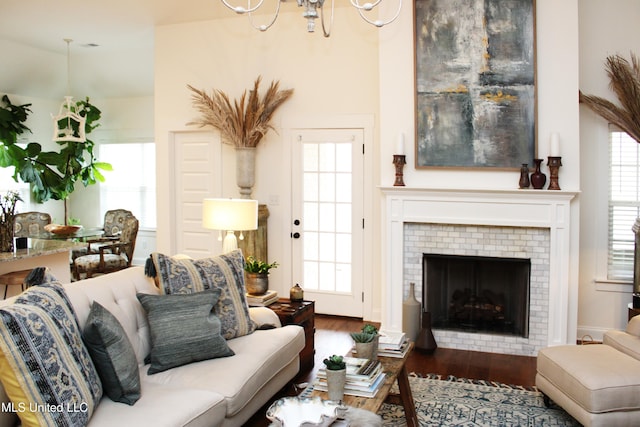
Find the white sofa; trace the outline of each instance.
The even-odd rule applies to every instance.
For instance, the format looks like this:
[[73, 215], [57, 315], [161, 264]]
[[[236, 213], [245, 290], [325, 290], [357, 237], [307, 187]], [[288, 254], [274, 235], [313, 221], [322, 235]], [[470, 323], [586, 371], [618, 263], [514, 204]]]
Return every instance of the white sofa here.
[[626, 330], [609, 330], [604, 333], [602, 344], [584, 345], [564, 345], [545, 348], [539, 351], [537, 358], [537, 372], [535, 381], [538, 389], [569, 413], [584, 426], [600, 426], [633, 427], [640, 426], [640, 315], [629, 320]]
[[[114, 273], [72, 283], [64, 286], [80, 322], [80, 328], [84, 328], [92, 302], [97, 301], [114, 315], [122, 325], [133, 347], [139, 366], [141, 385], [141, 397], [133, 406], [117, 403], [103, 396], [89, 421], [89, 427], [146, 425], [174, 427], [179, 426], [240, 426], [246, 421], [295, 376], [299, 369], [299, 353], [305, 345], [304, 330], [298, 326], [281, 326], [277, 316], [267, 308], [249, 308], [250, 316], [258, 325], [271, 324], [278, 327], [259, 331], [226, 341], [236, 355], [197, 362], [149, 375], [144, 360], [150, 350], [150, 334], [144, 309], [136, 297], [136, 293], [159, 294], [154, 280], [145, 276], [143, 267], [134, 267]], [[12, 426], [19, 422], [16, 414], [6, 410], [8, 398], [0, 386], [0, 404], [4, 410], [0, 411], [0, 426]], [[10, 299], [0, 302], [0, 306], [12, 303]]]

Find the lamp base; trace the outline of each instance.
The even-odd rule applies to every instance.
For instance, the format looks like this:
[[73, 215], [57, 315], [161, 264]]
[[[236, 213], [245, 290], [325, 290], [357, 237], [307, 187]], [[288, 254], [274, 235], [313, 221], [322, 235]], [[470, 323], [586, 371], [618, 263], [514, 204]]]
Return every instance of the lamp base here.
[[234, 231], [230, 230], [228, 230], [226, 235], [223, 241], [223, 245], [222, 250], [223, 254], [231, 252], [238, 248], [237, 241]]

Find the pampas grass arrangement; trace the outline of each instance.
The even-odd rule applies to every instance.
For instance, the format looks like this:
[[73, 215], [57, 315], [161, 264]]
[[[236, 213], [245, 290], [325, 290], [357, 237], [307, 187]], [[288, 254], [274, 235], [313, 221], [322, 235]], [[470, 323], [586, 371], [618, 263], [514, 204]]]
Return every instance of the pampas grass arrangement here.
[[201, 113], [201, 119], [187, 123], [190, 125], [211, 126], [221, 132], [222, 142], [237, 147], [256, 147], [261, 140], [270, 129], [275, 130], [270, 121], [274, 113], [293, 93], [293, 89], [279, 90], [279, 81], [273, 81], [263, 96], [259, 95], [259, 88], [262, 76], [258, 76], [253, 87], [249, 92], [245, 91], [239, 99], [232, 102], [227, 94], [215, 88], [210, 95], [203, 90], [196, 89], [190, 85], [186, 85], [192, 93], [192, 99], [195, 109]]
[[632, 53], [630, 62], [619, 55], [613, 55], [606, 58], [606, 68], [610, 81], [610, 87], [618, 97], [621, 107], [603, 98], [591, 95], [586, 95], [579, 91], [579, 102], [584, 104], [607, 121], [617, 126], [633, 138], [636, 142], [640, 143], [640, 63], [637, 57]]

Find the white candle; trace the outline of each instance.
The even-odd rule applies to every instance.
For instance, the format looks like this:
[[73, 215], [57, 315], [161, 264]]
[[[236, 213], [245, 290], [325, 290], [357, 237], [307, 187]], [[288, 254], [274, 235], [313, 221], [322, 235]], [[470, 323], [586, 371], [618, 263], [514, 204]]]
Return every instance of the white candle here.
[[399, 155], [403, 155], [405, 154], [404, 139], [404, 133], [400, 132], [398, 136], [397, 143], [396, 152], [395, 154]]
[[550, 143], [550, 149], [549, 156], [554, 157], [559, 157], [560, 155], [560, 138], [558, 133], [557, 132], [553, 132], [552, 134], [551, 132]]

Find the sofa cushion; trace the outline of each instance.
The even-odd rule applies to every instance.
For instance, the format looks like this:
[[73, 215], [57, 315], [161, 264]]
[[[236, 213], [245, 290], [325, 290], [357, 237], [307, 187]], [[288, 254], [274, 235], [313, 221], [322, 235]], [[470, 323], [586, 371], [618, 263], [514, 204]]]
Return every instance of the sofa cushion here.
[[[234, 357], [203, 361], [175, 368], [169, 371], [149, 376], [142, 374], [142, 382], [146, 381], [189, 388], [203, 389], [219, 393], [225, 397], [227, 410], [227, 419], [235, 416], [271, 381], [275, 378], [296, 359], [305, 344], [304, 329], [296, 324], [263, 331], [259, 330], [250, 335], [229, 340], [228, 344], [235, 353]], [[283, 383], [271, 391], [274, 395], [291, 377], [283, 379]]]
[[144, 365], [150, 351], [150, 336], [146, 313], [137, 297], [137, 293], [144, 293], [156, 295], [160, 294], [153, 280], [145, 275], [142, 267], [132, 267], [124, 270], [74, 282], [64, 285], [68, 296], [75, 310], [81, 329], [85, 327], [93, 301], [98, 302], [117, 318], [127, 335], [135, 352], [138, 365]]
[[123, 405], [104, 397], [90, 420], [90, 427], [117, 427], [140, 426], [167, 427], [208, 427], [221, 425], [225, 417], [225, 403], [222, 396], [211, 391], [184, 388], [171, 385], [161, 385], [142, 381], [142, 395], [139, 401], [133, 406]]
[[140, 381], [138, 365], [133, 347], [119, 321], [99, 303], [94, 301], [83, 332], [83, 338], [102, 381], [104, 393], [114, 401], [132, 405], [140, 398]]
[[629, 321], [627, 325], [626, 330], [627, 333], [637, 337], [640, 337], [640, 316], [633, 316]]
[[607, 330], [603, 335], [603, 344], [610, 346], [640, 361], [640, 336], [633, 335], [624, 331], [611, 329], [613, 330]]
[[211, 312], [221, 293], [219, 288], [191, 294], [159, 295], [138, 294], [138, 298], [143, 306], [147, 313], [151, 337], [151, 351], [149, 356], [150, 364], [148, 375], [164, 371], [168, 369], [203, 360], [234, 355], [233, 351], [229, 348], [226, 341], [220, 334], [220, 320]]
[[257, 325], [252, 321], [249, 315], [244, 280], [244, 259], [240, 250], [236, 250], [229, 253], [215, 257], [199, 259], [176, 259], [160, 253], [153, 253], [151, 257], [161, 291], [166, 294], [182, 294], [198, 292], [210, 289], [218, 289], [222, 292], [214, 310], [220, 319], [222, 326], [222, 337], [229, 339], [249, 334], [255, 330]]
[[7, 393], [18, 410], [23, 426], [52, 425], [86, 425], [102, 395], [102, 386], [96, 370], [82, 339], [75, 314], [62, 286], [55, 282], [43, 285], [31, 287], [9, 304], [0, 308], [0, 378]]
[[640, 361], [633, 358], [607, 345], [564, 345], [544, 348], [539, 351], [537, 358], [537, 375], [543, 377], [582, 408], [591, 413], [600, 413], [618, 411], [632, 411], [640, 409]]

